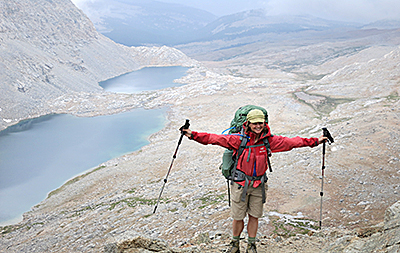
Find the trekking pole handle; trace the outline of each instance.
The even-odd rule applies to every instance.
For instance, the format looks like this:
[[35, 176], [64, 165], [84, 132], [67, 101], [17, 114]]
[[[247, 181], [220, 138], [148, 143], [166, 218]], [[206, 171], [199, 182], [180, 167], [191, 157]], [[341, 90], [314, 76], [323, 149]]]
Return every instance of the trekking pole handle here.
[[182, 141], [184, 134], [185, 136], [185, 131], [184, 133], [183, 129], [189, 129], [190, 126], [189, 119], [186, 119], [186, 121], [184, 125], [179, 129], [181, 131], [181, 135], [178, 142], [178, 145], [175, 152], [173, 156], [174, 160], [176, 157], [176, 153], [177, 155], [178, 148]]
[[189, 119], [186, 119], [186, 121], [184, 125], [180, 128], [181, 134], [184, 135], [183, 129], [189, 129], [190, 126]]
[[331, 143], [328, 144], [333, 143], [334, 143], [334, 140], [327, 128], [322, 128], [323, 132], [323, 136], [328, 138], [329, 142]]

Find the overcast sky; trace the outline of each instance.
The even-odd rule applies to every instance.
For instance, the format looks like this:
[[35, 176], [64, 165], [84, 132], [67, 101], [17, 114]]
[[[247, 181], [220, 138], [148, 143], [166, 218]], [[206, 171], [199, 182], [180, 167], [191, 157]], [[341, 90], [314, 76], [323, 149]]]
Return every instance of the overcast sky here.
[[[365, 23], [372, 22], [382, 19], [400, 19], [400, 0], [157, 0], [163, 2], [177, 3], [205, 10], [219, 16], [227, 15], [247, 10], [262, 8], [266, 9], [268, 14], [272, 15], [287, 14], [291, 14], [302, 15], [306, 14], [327, 19], [346, 21], [353, 21]], [[85, 1], [97, 1], [95, 0], [71, 0], [78, 6]]]

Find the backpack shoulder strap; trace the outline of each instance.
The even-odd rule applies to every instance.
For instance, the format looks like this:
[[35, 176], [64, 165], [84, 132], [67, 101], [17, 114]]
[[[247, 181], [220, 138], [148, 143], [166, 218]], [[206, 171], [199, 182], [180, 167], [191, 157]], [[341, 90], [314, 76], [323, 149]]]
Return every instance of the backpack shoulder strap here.
[[233, 168], [231, 173], [232, 185], [233, 183], [233, 178], [236, 172], [237, 168], [237, 166], [239, 158], [242, 154], [247, 145], [248, 141], [248, 137], [244, 134], [244, 130], [242, 128], [241, 133], [241, 135], [240, 140], [241, 138], [241, 143], [238, 150], [237, 151], [235, 158], [235, 160]]

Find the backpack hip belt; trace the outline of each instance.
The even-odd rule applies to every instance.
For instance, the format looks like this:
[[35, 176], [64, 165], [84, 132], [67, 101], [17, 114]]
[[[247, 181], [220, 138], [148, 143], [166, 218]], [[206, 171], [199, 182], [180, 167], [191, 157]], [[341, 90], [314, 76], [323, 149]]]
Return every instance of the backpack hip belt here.
[[262, 202], [265, 203], [266, 201], [265, 188], [265, 184], [268, 180], [266, 173], [264, 175], [260, 176], [249, 176], [247, 175], [243, 172], [239, 170], [236, 170], [235, 173], [234, 177], [232, 179], [233, 182], [241, 182], [245, 181], [245, 183], [243, 191], [241, 197], [241, 201], [244, 202], [246, 198], [247, 193], [250, 183], [256, 181], [256, 180], [260, 180], [261, 181], [262, 195]]

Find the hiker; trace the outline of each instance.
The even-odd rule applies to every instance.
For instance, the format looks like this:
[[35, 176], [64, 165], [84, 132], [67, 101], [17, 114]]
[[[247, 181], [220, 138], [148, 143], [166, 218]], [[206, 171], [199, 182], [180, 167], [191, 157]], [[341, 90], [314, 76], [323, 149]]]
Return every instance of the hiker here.
[[[279, 152], [288, 151], [294, 148], [305, 147], [314, 147], [326, 141], [326, 137], [322, 136], [318, 138], [306, 138], [296, 137], [292, 138], [271, 134], [269, 126], [266, 122], [264, 112], [258, 109], [253, 109], [247, 114], [246, 121], [243, 125], [244, 132], [249, 138], [246, 144], [248, 148], [244, 149], [242, 155], [238, 158], [236, 170], [244, 175], [246, 179], [242, 181], [232, 183], [231, 192], [232, 205], [231, 209], [233, 237], [228, 252], [240, 252], [239, 242], [241, 234], [244, 228], [244, 219], [248, 214], [248, 222], [247, 226], [248, 238], [248, 243], [247, 252], [257, 252], [256, 247], [256, 236], [258, 228], [258, 219], [262, 217], [263, 213], [263, 203], [265, 203], [265, 189], [264, 184], [267, 180], [265, 175], [268, 168], [268, 153], [263, 140], [267, 137], [270, 145], [271, 152]], [[218, 145], [233, 150], [237, 153], [242, 141], [241, 135], [228, 135], [196, 132], [189, 129], [181, 129], [185, 135], [190, 139], [205, 145], [209, 144]]]

